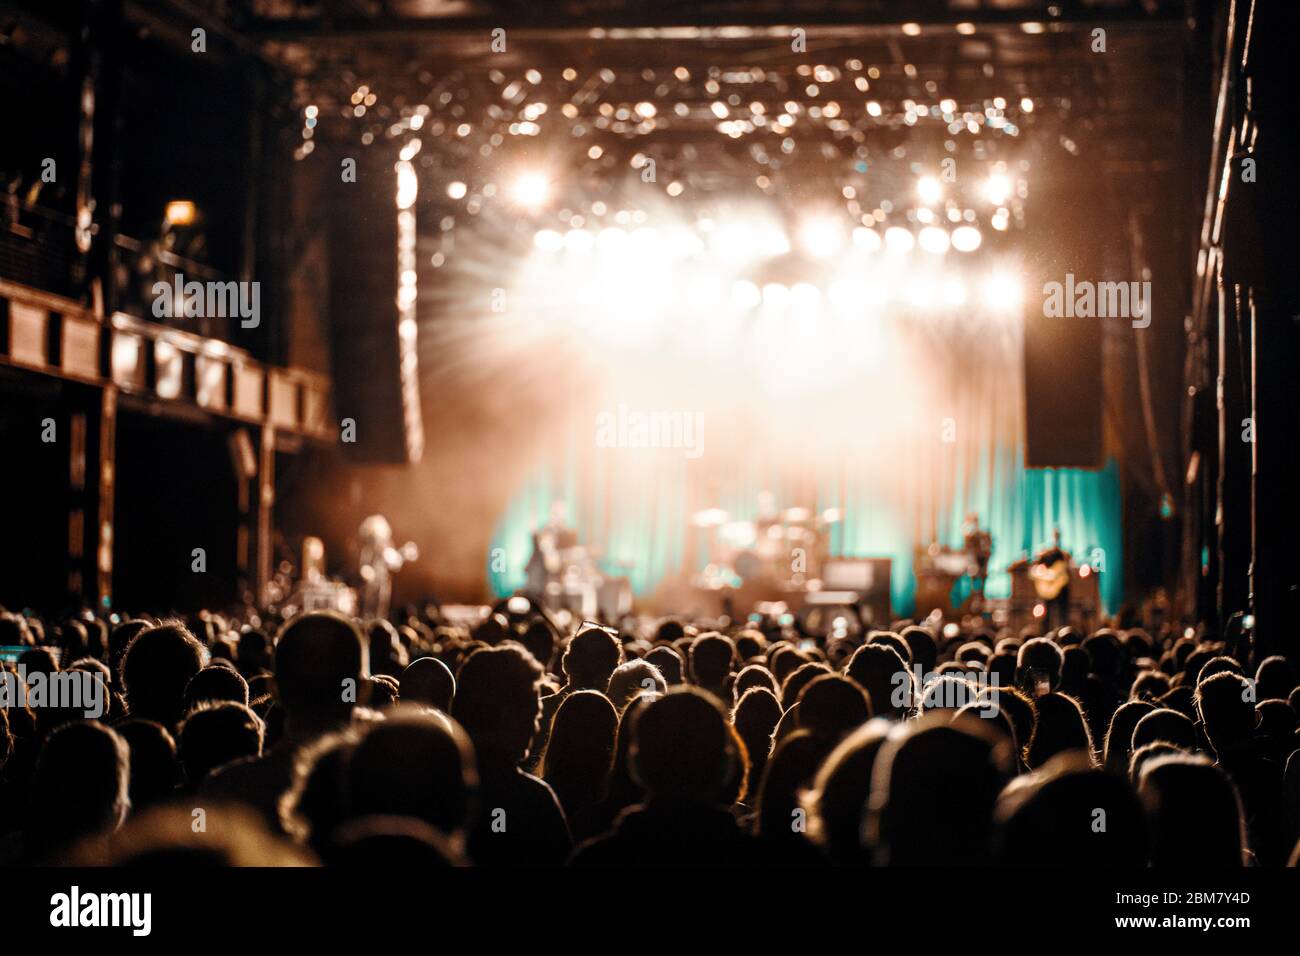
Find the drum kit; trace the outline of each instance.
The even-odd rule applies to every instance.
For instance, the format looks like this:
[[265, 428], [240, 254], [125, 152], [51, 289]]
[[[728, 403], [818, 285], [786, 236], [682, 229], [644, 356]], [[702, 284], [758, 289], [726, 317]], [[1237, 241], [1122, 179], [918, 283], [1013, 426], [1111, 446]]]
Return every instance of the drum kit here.
[[839, 508], [817, 512], [801, 506], [767, 513], [750, 520], [735, 520], [726, 510], [715, 508], [696, 512], [689, 523], [707, 534], [709, 563], [692, 581], [697, 588], [713, 591], [739, 587], [743, 584], [763, 584], [784, 591], [803, 591], [818, 577], [827, 552], [829, 529], [843, 519]]

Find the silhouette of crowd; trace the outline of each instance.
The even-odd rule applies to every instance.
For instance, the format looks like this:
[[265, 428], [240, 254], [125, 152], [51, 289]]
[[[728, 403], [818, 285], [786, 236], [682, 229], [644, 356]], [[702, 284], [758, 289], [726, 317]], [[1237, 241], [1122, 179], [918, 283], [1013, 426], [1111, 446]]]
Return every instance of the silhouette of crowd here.
[[[25, 864], [316, 865], [354, 867], [398, 861], [437, 866], [778, 866], [1003, 865], [1052, 867], [1295, 866], [1300, 852], [1300, 677], [1284, 656], [1258, 658], [1248, 632], [1214, 633], [1206, 627], [998, 631], [981, 622], [933, 627], [908, 621], [872, 629], [850, 610], [820, 634], [791, 619], [752, 615], [744, 622], [628, 619], [614, 626], [568, 620], [517, 600], [494, 605], [476, 624], [454, 623], [433, 606], [388, 620], [359, 621], [331, 612], [275, 616], [105, 619], [88, 613], [64, 621], [0, 612], [0, 646], [13, 648], [0, 705], [0, 862]], [[99, 690], [107, 706], [97, 715], [63, 701], [16, 699], [14, 689], [63, 673]]]

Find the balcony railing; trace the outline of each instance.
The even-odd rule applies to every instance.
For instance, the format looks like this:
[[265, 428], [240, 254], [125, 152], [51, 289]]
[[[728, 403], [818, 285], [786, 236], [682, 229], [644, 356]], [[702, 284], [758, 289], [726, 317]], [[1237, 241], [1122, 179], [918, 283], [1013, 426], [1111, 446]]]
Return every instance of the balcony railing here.
[[15, 194], [0, 195], [0, 277], [34, 288], [70, 298], [80, 298], [85, 280], [85, 259], [78, 251], [75, 239], [75, 222], [72, 216], [39, 206], [22, 203]]
[[[75, 217], [46, 207], [22, 202], [16, 195], [0, 196], [0, 278], [76, 301], [86, 301], [86, 257], [77, 249]], [[151, 321], [210, 339], [234, 344], [237, 316], [219, 315], [185, 316], [183, 309], [168, 315], [157, 315], [158, 283], [174, 288], [176, 281], [227, 284], [235, 279], [212, 267], [166, 248], [161, 241], [147, 241], [120, 235], [114, 240], [113, 300], [116, 310], [146, 321]]]
[[226, 284], [234, 282], [233, 278], [211, 267], [163, 248], [160, 242], [146, 242], [120, 235], [116, 237], [117, 257], [115, 280], [116, 302], [119, 311], [208, 338], [229, 342], [235, 342], [234, 332], [238, 318], [224, 315], [185, 316], [182, 308], [173, 308], [170, 315], [158, 315], [155, 306], [161, 297], [169, 295], [158, 290], [159, 282], [171, 290], [177, 281]]

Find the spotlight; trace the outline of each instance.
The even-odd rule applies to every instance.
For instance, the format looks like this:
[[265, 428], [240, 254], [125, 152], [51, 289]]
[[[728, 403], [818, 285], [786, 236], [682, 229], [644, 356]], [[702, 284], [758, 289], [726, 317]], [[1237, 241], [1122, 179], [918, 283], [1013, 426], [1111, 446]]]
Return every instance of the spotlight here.
[[995, 273], [986, 280], [983, 287], [983, 297], [985, 305], [992, 310], [1008, 312], [1015, 312], [1020, 308], [1022, 293], [1020, 285], [1016, 278], [1004, 273]]
[[396, 205], [399, 210], [409, 210], [415, 203], [418, 193], [418, 177], [411, 162], [403, 160], [396, 163], [397, 181]]
[[755, 308], [762, 303], [762, 294], [755, 284], [746, 280], [738, 280], [732, 285], [731, 295], [733, 304], [739, 309], [748, 310]]
[[953, 248], [960, 252], [972, 252], [980, 247], [982, 240], [982, 234], [975, 226], [963, 225], [953, 231], [951, 238]]
[[882, 240], [879, 233], [875, 230], [867, 227], [856, 227], [852, 234], [854, 245], [868, 252], [878, 252], [882, 247]]
[[889, 250], [895, 252], [907, 252], [913, 248], [915, 240], [911, 232], [903, 227], [893, 226], [886, 230], [884, 238], [885, 243]]
[[959, 307], [965, 305], [967, 296], [964, 283], [959, 278], [952, 278], [944, 281], [942, 296], [945, 304], [952, 307]]
[[839, 251], [843, 244], [843, 234], [839, 222], [829, 217], [816, 217], [806, 221], [803, 225], [800, 234], [800, 240], [809, 254], [817, 258], [827, 258]]
[[167, 203], [165, 209], [165, 221], [170, 226], [188, 226], [193, 224], [197, 217], [197, 208], [194, 202], [187, 200], [174, 200]]
[[535, 208], [542, 205], [550, 195], [550, 185], [545, 176], [540, 173], [533, 172], [522, 175], [516, 180], [513, 190], [513, 196], [519, 204], [526, 207]]
[[534, 237], [534, 244], [539, 249], [548, 252], [555, 252], [560, 250], [564, 245], [564, 237], [554, 230], [539, 230]]
[[462, 199], [467, 193], [467, 187], [465, 183], [458, 181], [453, 181], [447, 185], [447, 194], [451, 199], [456, 200]]
[[922, 250], [931, 254], [943, 254], [948, 251], [950, 243], [949, 235], [945, 230], [934, 226], [928, 226], [920, 230], [918, 241]]
[[907, 284], [903, 294], [904, 301], [915, 308], [927, 310], [935, 306], [938, 300], [935, 289], [930, 281], [918, 278], [910, 280]]
[[762, 291], [762, 299], [765, 306], [772, 309], [783, 309], [790, 301], [790, 291], [788, 287], [779, 283], [770, 283], [763, 286]]
[[603, 253], [622, 248], [628, 238], [627, 234], [623, 229], [616, 227], [607, 227], [599, 232], [596, 238], [596, 243]]
[[667, 243], [673, 254], [679, 258], [690, 258], [700, 255], [704, 250], [704, 243], [696, 233], [684, 227], [680, 227], [669, 230], [667, 238]]
[[942, 187], [938, 180], [930, 176], [922, 176], [917, 183], [917, 192], [922, 201], [928, 204], [936, 203], [942, 197]]
[[758, 249], [763, 254], [769, 256], [780, 256], [790, 253], [790, 243], [785, 233], [779, 228], [775, 226], [769, 226], [759, 230], [756, 239]]
[[1012, 184], [1009, 178], [1003, 173], [994, 173], [989, 176], [984, 185], [985, 196], [991, 204], [1001, 206], [1010, 196], [1012, 189]]
[[794, 285], [791, 291], [791, 307], [796, 318], [805, 319], [815, 318], [821, 307], [821, 293], [819, 289], [810, 283], [802, 282]]
[[591, 250], [595, 240], [591, 233], [582, 229], [570, 229], [565, 233], [564, 240], [566, 248], [574, 252], [587, 252]]
[[828, 299], [832, 305], [841, 308], [852, 308], [864, 299], [859, 282], [845, 279], [839, 279], [832, 282], [828, 290]]
[[653, 256], [663, 257], [665, 251], [659, 240], [658, 232], [653, 227], [643, 226], [632, 231], [628, 238], [629, 251], [634, 256], [639, 257], [644, 261]]

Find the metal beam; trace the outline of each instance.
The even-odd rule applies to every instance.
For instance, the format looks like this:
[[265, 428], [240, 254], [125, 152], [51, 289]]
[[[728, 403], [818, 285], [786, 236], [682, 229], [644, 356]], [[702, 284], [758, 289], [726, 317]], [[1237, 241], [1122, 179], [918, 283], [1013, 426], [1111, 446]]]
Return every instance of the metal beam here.
[[[1044, 23], [1047, 32], [1087, 30], [1097, 26], [1161, 30], [1186, 25], [1182, 10], [1166, 7], [1148, 15], [1135, 5], [1125, 8], [1067, 8], [1057, 16], [1049, 16], [1046, 9], [987, 9], [933, 13], [862, 10], [855, 13], [824, 8], [756, 10], [697, 10], [690, 13], [640, 8], [633, 11], [595, 12], [585, 15], [551, 11], [523, 15], [508, 13], [454, 17], [381, 17], [336, 19], [253, 19], [243, 34], [258, 41], [371, 40], [408, 42], [421, 35], [488, 37], [493, 29], [506, 28], [512, 38], [564, 41], [583, 38], [726, 41], [768, 37], [789, 38], [791, 28], [800, 27], [824, 36], [839, 34], [861, 36], [863, 32], [899, 33], [904, 23], [916, 23], [923, 29], [955, 28], [958, 23], [973, 23], [980, 29], [1018, 29], [1023, 22]], [[647, 31], [645, 36], [626, 36], [626, 31]], [[701, 31], [697, 37], [679, 35], [690, 30]]]

